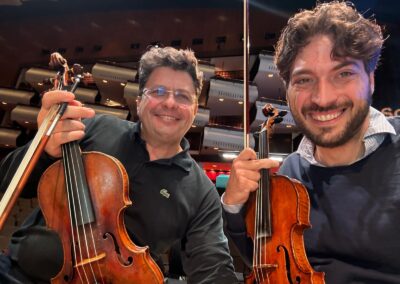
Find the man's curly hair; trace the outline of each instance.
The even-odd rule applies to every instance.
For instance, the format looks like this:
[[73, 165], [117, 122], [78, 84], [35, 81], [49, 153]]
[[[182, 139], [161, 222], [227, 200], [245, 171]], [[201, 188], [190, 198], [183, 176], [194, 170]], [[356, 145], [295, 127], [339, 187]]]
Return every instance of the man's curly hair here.
[[334, 1], [327, 3], [320, 3], [312, 10], [305, 10], [298, 13], [289, 19], [287, 26], [284, 28], [275, 48], [275, 63], [279, 71], [281, 77], [287, 86], [290, 81], [290, 75], [293, 63], [297, 55], [310, 41], [312, 37], [319, 35], [326, 35], [331, 37], [333, 43], [332, 58], [342, 58], [347, 57], [362, 60], [367, 73], [373, 72], [376, 68], [379, 61], [384, 40], [381, 28], [374, 19], [366, 19], [360, 13], [355, 10], [354, 6], [346, 2]]

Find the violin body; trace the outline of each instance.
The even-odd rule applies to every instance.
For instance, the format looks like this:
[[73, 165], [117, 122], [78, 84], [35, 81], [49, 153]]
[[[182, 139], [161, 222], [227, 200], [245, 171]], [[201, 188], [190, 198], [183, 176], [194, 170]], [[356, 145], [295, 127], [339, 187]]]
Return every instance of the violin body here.
[[[320, 284], [324, 284], [324, 273], [314, 271], [308, 261], [304, 245], [303, 234], [304, 229], [312, 227], [309, 220], [310, 204], [309, 197], [305, 187], [299, 182], [286, 176], [274, 175], [269, 176], [270, 181], [269, 194], [271, 210], [271, 216], [272, 236], [265, 238], [261, 245], [259, 259], [261, 265], [255, 266], [253, 257], [253, 269], [250, 275], [246, 277], [245, 284], [282, 284], [291, 283]], [[252, 193], [247, 203], [245, 219], [247, 228], [248, 235], [254, 240], [255, 233], [256, 195]]]
[[[46, 170], [40, 181], [38, 189], [38, 198], [47, 226], [58, 233], [62, 242], [64, 258], [62, 269], [50, 282], [55, 283], [156, 283], [163, 283], [163, 275], [157, 265], [151, 257], [147, 247], [138, 247], [130, 239], [124, 225], [123, 211], [130, 203], [128, 189], [128, 179], [126, 171], [119, 161], [107, 155], [96, 152], [89, 152], [82, 155], [83, 162], [87, 180], [87, 184], [90, 190], [90, 197], [93, 204], [95, 220], [92, 224], [79, 225], [79, 230], [71, 230], [70, 212], [66, 192], [64, 166], [60, 160], [55, 163]], [[75, 177], [70, 175], [69, 180]], [[88, 241], [82, 242], [83, 239]]]

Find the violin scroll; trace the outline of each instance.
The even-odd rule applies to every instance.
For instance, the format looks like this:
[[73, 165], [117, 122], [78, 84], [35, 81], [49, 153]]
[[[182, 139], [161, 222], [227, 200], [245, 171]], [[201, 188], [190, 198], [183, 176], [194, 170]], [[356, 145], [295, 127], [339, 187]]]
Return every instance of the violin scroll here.
[[261, 126], [261, 131], [265, 130], [269, 133], [271, 133], [272, 127], [275, 124], [277, 124], [283, 121], [283, 117], [287, 114], [287, 111], [283, 110], [280, 111], [272, 106], [272, 104], [267, 104], [263, 107], [262, 112], [267, 118], [267, 119]]
[[52, 83], [56, 86], [62, 82], [63, 87], [72, 84], [79, 78], [79, 81], [86, 85], [95, 83], [92, 74], [88, 72], [84, 72], [84, 68], [79, 64], [73, 64], [72, 68], [69, 67], [66, 59], [58, 52], [55, 52], [50, 55], [49, 67], [53, 69], [58, 71], [56, 78], [50, 79]]

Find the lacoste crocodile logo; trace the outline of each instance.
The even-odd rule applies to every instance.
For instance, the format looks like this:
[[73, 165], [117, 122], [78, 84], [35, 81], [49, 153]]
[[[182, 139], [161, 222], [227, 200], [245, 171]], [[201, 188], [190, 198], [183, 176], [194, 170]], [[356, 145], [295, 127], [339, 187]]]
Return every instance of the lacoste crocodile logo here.
[[167, 189], [161, 189], [160, 192], [161, 195], [168, 199], [170, 196], [170, 194]]

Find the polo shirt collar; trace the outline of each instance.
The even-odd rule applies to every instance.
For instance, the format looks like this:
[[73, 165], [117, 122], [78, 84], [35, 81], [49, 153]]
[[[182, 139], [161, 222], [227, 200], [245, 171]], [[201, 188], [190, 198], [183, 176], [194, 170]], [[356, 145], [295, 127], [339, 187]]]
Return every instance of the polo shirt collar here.
[[[161, 164], [170, 165], [174, 164], [178, 166], [184, 170], [188, 172], [190, 171], [193, 161], [190, 155], [189, 154], [190, 145], [188, 141], [184, 136], [180, 143], [180, 145], [183, 150], [172, 157], [167, 159], [161, 159], [153, 161], [154, 162]], [[141, 144], [143, 144], [145, 150], [147, 153], [147, 149], [145, 147], [145, 142], [141, 137], [141, 122], [139, 121], [133, 125], [133, 139]]]

